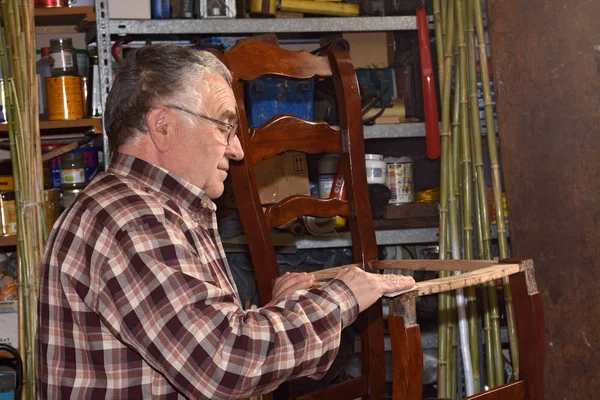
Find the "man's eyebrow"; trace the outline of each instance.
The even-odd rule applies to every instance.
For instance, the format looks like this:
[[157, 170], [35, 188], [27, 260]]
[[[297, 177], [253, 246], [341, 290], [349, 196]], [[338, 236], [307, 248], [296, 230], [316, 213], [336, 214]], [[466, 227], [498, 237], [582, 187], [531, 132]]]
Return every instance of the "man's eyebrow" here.
[[238, 116], [236, 112], [232, 110], [228, 109], [222, 111], [219, 115], [219, 119], [223, 121], [228, 121], [232, 122], [237, 123]]

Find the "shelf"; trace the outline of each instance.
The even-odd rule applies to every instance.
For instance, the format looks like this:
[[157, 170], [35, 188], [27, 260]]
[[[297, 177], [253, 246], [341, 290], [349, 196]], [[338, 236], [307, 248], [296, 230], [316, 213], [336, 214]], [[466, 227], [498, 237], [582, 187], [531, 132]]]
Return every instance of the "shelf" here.
[[[375, 232], [377, 244], [382, 245], [410, 244], [429, 243], [438, 242], [438, 228], [430, 228], [402, 229], [380, 230]], [[335, 234], [331, 236], [307, 236], [296, 238], [296, 247], [299, 249], [311, 249], [341, 247], [351, 247], [351, 236], [350, 232], [342, 232], [344, 233]]]
[[[94, 133], [101, 134], [102, 132], [102, 120], [99, 118], [89, 118], [87, 119], [68, 120], [56, 121], [40, 121], [40, 131], [61, 130], [65, 129], [82, 128], [90, 128], [94, 130]], [[0, 132], [8, 132], [8, 125], [4, 123], [5, 124], [0, 124]]]
[[379, 124], [363, 127], [364, 137], [366, 139], [379, 139], [398, 138], [425, 137], [425, 123], [404, 123], [402, 124]]
[[82, 22], [91, 23], [95, 22], [95, 14], [93, 6], [84, 6], [80, 7], [65, 7], [43, 8], [35, 8], [35, 22], [36, 26], [55, 26], [78, 25], [82, 23]]
[[214, 35], [227, 34], [270, 33], [300, 33], [378, 31], [416, 30], [416, 17], [410, 16], [392, 16], [390, 17], [358, 17], [324, 18], [274, 19], [182, 19], [160, 20], [111, 20], [109, 28], [111, 34], [127, 35], [134, 34], [154, 34], [158, 35], [171, 34], [210, 34]]
[[0, 236], [0, 247], [12, 246], [16, 246], [17, 244], [17, 235], [12, 235], [10, 236]]

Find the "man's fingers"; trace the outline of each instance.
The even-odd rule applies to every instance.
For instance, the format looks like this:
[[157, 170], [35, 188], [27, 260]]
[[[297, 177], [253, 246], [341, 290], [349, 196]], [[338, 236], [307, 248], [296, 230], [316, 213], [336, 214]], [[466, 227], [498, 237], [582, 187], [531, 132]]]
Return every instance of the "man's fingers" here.
[[416, 284], [413, 278], [409, 276], [398, 275], [392, 274], [385, 274], [387, 275], [382, 275], [384, 283], [385, 289], [384, 287], [384, 292], [403, 290], [412, 288]]

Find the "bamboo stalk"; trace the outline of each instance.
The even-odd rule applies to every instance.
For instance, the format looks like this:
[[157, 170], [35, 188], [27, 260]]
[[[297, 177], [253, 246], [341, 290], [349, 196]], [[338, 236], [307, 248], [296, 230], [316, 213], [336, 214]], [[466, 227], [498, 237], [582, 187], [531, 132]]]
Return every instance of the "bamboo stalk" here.
[[450, 362], [450, 369], [449, 374], [450, 376], [448, 388], [448, 392], [452, 400], [456, 400], [457, 396], [457, 387], [458, 365], [457, 348], [458, 350], [457, 329], [457, 306], [456, 297], [450, 297], [451, 301], [450, 310], [450, 318], [451, 322], [449, 325], [448, 335], [451, 343]]
[[486, 287], [482, 292], [483, 305], [484, 313], [483, 324], [485, 344], [486, 361], [487, 379], [487, 384], [489, 388], [497, 387], [495, 375], [494, 352], [492, 341], [491, 312], [491, 308], [489, 304], [489, 295]]
[[[445, 167], [448, 163], [451, 149], [450, 144], [450, 99], [451, 87], [452, 53], [454, 45], [454, 1], [450, 1], [446, 13], [452, 17], [446, 16], [447, 22], [443, 24], [447, 34], [444, 44], [444, 77], [442, 89], [442, 125], [441, 140], [442, 144], [441, 161], [442, 169], [441, 173], [440, 204], [440, 228], [439, 255], [440, 259], [447, 259], [448, 216], [449, 184], [449, 169]], [[439, 335], [438, 358], [438, 397], [444, 398], [447, 394], [446, 386], [447, 382], [448, 358], [448, 337], [447, 332], [449, 300], [446, 293], [439, 295], [439, 325], [438, 329]], [[439, 277], [444, 277], [449, 274], [443, 271]], [[441, 11], [444, 12], [444, 6]]]
[[2, 74], [7, 80], [6, 102], [12, 165], [15, 185], [15, 199], [17, 211], [17, 226], [19, 261], [18, 285], [19, 289], [19, 349], [25, 361], [24, 368], [24, 388], [23, 395], [33, 399], [35, 395], [35, 357], [33, 340], [37, 321], [37, 282], [43, 246], [43, 230], [41, 194], [41, 156], [39, 136], [37, 90], [34, 61], [35, 37], [33, 18], [33, 5], [31, 1], [1, 0], [3, 28], [1, 34], [4, 45], [2, 68]]
[[[478, 42], [481, 73], [487, 131], [488, 147], [492, 176], [492, 182], [493, 196], [496, 212], [498, 239], [500, 258], [508, 258], [509, 256], [507, 239], [503, 213], [501, 179], [500, 175], [496, 143], [497, 139], [495, 128], [490, 83], [490, 79], [487, 61], [487, 57], [483, 27], [481, 3], [475, 0], [474, 6], [475, 24]], [[511, 356], [516, 380], [519, 376], [519, 354], [518, 337], [516, 329], [516, 319], [510, 286], [510, 282], [508, 278], [503, 278], [505, 300], [511, 352]]]
[[442, 83], [444, 74], [444, 43], [442, 31], [441, 1], [442, 0], [433, 0], [433, 12], [435, 32], [436, 42], [436, 52], [437, 56], [438, 70], [439, 82]]

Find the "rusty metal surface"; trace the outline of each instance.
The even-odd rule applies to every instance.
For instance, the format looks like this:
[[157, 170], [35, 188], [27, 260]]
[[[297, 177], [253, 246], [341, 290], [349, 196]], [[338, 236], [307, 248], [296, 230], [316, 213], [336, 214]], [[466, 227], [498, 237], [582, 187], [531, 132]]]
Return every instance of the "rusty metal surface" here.
[[600, 16], [600, 0], [489, 0], [488, 4], [489, 22], [503, 164], [510, 216], [513, 255], [534, 258], [536, 279], [543, 297], [547, 329], [545, 379], [546, 399], [597, 399], [600, 386], [598, 366], [600, 359], [600, 148]]

